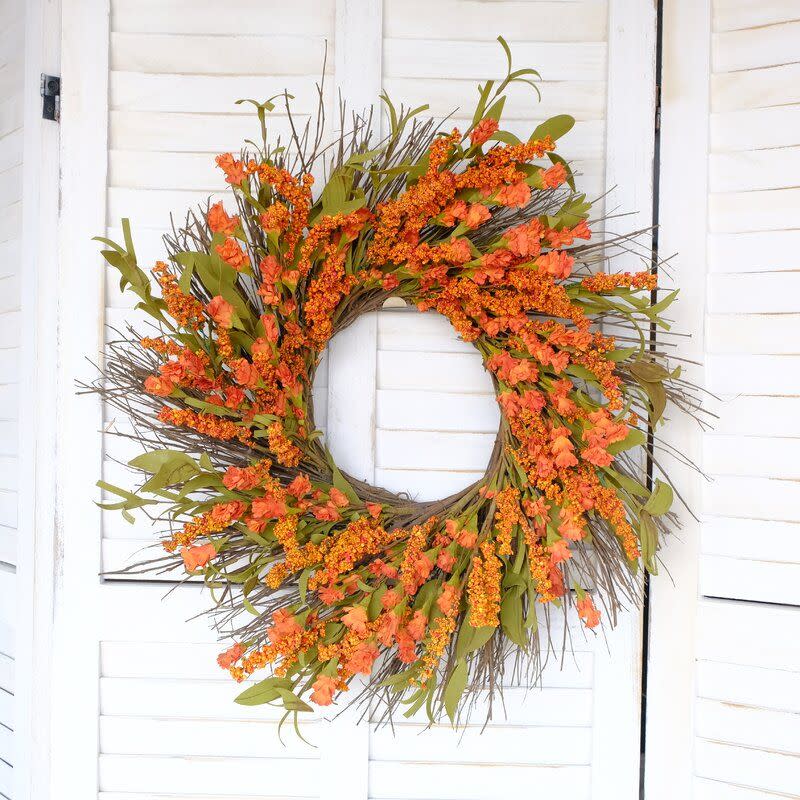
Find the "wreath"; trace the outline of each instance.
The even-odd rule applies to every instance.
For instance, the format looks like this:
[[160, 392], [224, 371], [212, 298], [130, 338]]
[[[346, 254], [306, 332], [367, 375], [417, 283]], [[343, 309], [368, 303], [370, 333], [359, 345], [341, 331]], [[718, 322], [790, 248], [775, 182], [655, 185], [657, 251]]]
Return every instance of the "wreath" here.
[[[501, 41], [509, 60], [506, 79], [481, 84], [471, 125], [451, 132], [382, 96], [390, 133], [376, 144], [371, 117], [340, 113], [340, 136], [324, 148], [322, 122], [296, 130], [288, 94], [282, 98], [293, 129], [287, 145], [268, 143], [267, 121], [279, 98], [255, 105], [262, 142], [216, 158], [236, 205], [206, 204], [164, 238], [167, 257], [147, 274], [138, 266], [128, 221], [123, 219], [124, 244], [103, 239], [103, 255], [155, 325], [146, 337], [129, 327], [108, 344], [102, 374], [90, 388], [130, 418], [145, 452], [129, 462], [143, 477], [135, 492], [98, 482], [130, 522], [135, 508], [162, 524], [166, 554], [130, 570], [184, 570], [212, 588], [214, 623], [231, 644], [217, 660], [239, 682], [268, 667], [236, 700], [242, 704], [278, 703], [292, 715], [330, 704], [358, 683], [356, 698], [376, 720], [375, 699], [387, 717], [402, 704], [407, 716], [424, 708], [431, 719], [465, 720], [479, 695], [501, 691], [504, 670], [538, 672], [555, 648], [547, 629], [554, 616], [574, 607], [588, 630], [639, 601], [644, 571], [655, 574], [660, 536], [676, 523], [669, 480], [647, 478], [647, 464], [658, 466], [659, 441], [654, 429], [669, 402], [690, 414], [700, 409], [695, 392], [670, 365], [652, 335], [677, 292], [657, 296], [657, 263], [637, 236], [602, 234], [555, 143], [575, 122], [564, 114], [540, 124], [525, 142], [500, 126], [505, 96], [512, 83], [535, 87], [535, 70], [512, 70], [509, 48]], [[362, 314], [380, 309], [389, 297], [442, 315], [481, 355], [503, 414], [485, 476], [443, 501], [419, 502], [358, 480], [338, 470], [315, 425], [312, 392], [315, 369], [329, 340]], [[643, 271], [613, 273], [608, 267], [616, 255], [638, 253]], [[328, 178], [317, 195], [312, 172], [324, 169]]]

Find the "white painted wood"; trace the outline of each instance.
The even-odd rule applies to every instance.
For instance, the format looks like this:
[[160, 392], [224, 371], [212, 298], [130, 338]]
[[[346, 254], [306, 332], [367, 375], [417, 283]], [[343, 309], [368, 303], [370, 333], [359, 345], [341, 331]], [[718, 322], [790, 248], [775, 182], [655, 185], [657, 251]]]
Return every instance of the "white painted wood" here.
[[247, 33], [260, 35], [324, 37], [329, 36], [333, 28], [334, 4], [317, 0], [297, 0], [288, 5], [277, 6], [258, 0], [237, 0], [236, 13], [221, 14], [219, 4], [212, 0], [171, 0], [168, 4], [158, 0], [114, 0], [112, 21], [114, 31], [127, 33], [180, 34], [191, 35], [200, 34], [211, 35], [215, 34], [238, 35], [246, 28]]
[[[377, 329], [377, 313], [363, 315], [328, 344], [328, 390], [326, 439], [330, 449], [342, 469], [360, 479], [372, 482], [375, 476], [375, 413]], [[344, 103], [351, 113], [364, 114], [377, 103], [382, 77], [382, 4], [365, 0], [336, 0], [336, 40], [335, 79], [337, 100]], [[326, 776], [319, 795], [327, 800], [356, 800], [367, 797], [369, 778], [369, 727], [358, 724], [359, 712], [348, 707], [328, 723], [324, 732], [321, 771]], [[379, 112], [374, 118], [376, 140], [381, 139]]]
[[713, 192], [745, 190], [744, 191], [786, 188], [793, 186], [800, 176], [800, 146], [781, 147], [781, 148], [712, 154], [709, 161], [709, 188]]
[[[701, 363], [703, 359], [703, 337], [706, 284], [703, 266], [706, 259], [707, 225], [707, 182], [710, 46], [710, 0], [678, 0], [663, 6], [663, 34], [661, 138], [659, 188], [659, 250], [662, 255], [679, 254], [670, 265], [675, 285], [681, 287], [680, 301], [671, 312], [674, 329], [691, 334], [692, 339], [680, 341], [682, 356]], [[660, 551], [664, 564], [661, 575], [651, 582], [644, 791], [648, 800], [691, 796], [693, 781], [694, 681], [695, 637], [700, 526], [687, 511], [679, 509], [682, 530]], [[690, 421], [678, 418], [670, 421], [662, 433], [679, 452], [699, 463], [702, 450], [701, 432]], [[701, 503], [701, 484], [692, 472], [668, 458], [666, 466], [690, 507], [697, 509]], [[706, 383], [703, 368], [689, 365], [689, 377], [700, 384]], [[691, 182], [681, 178], [691, 173]]]
[[751, 69], [791, 63], [797, 59], [797, 40], [800, 33], [800, 11], [795, 7], [791, 20], [767, 25], [731, 31], [715, 32], [712, 38], [712, 69], [717, 73]]
[[711, 475], [735, 475], [797, 480], [800, 476], [800, 438], [770, 438], [753, 436], [745, 438], [735, 436], [713, 435], [705, 439], [703, 466]]
[[750, 395], [784, 395], [797, 396], [800, 392], [800, 357], [796, 354], [776, 356], [771, 355], [727, 354], [709, 354], [707, 361], [707, 379], [706, 388], [711, 392], [723, 394], [744, 393]]
[[800, 521], [800, 487], [796, 482], [789, 480], [731, 476], [720, 476], [705, 487], [702, 510], [707, 514], [722, 515], [752, 519], [770, 519], [778, 521]]
[[[602, 226], [611, 231], [627, 231], [647, 228], [652, 224], [655, 109], [656, 9], [654, 3], [634, 0], [609, 0], [605, 174], [605, 189], [612, 190], [605, 207], [627, 215]], [[620, 615], [616, 629], [606, 633], [607, 641], [597, 641], [592, 783], [592, 797], [638, 798], [639, 794], [641, 740], [640, 724], [642, 681], [642, 616], [637, 608]], [[638, 258], [624, 258], [614, 264], [615, 269], [640, 270], [642, 266]], [[642, 238], [642, 246], [649, 247], [652, 237]]]
[[[210, 35], [195, 34], [190, 37], [183, 33], [112, 33], [110, 46], [112, 70], [131, 71], [143, 73], [194, 75], [232, 75], [238, 78], [251, 75], [272, 76], [287, 76], [321, 73], [325, 52], [325, 39], [314, 38], [299, 48], [297, 35], [271, 36], [265, 41], [264, 36], [243, 31], [234, 35], [222, 35], [215, 31]], [[329, 60], [326, 69], [327, 73], [333, 73], [333, 61]], [[332, 56], [330, 44], [328, 58]]]
[[713, 4], [713, 27], [715, 32], [719, 32], [772, 25], [796, 19], [798, 15], [797, 6], [795, 0], [766, 0], [765, 2], [753, 3], [748, 0], [716, 0]]
[[109, 8], [105, 0], [82, 2], [66, 0], [63, 4], [61, 162], [61, 215], [58, 289], [61, 312], [58, 347], [59, 445], [56, 466], [59, 481], [55, 611], [52, 690], [52, 741], [59, 744], [52, 750], [50, 782], [55, 791], [88, 798], [97, 794], [98, 712], [97, 610], [102, 604], [99, 579], [101, 528], [99, 511], [90, 503], [102, 457], [102, 408], [97, 398], [75, 395], [75, 378], [87, 376], [86, 352], [97, 352], [102, 344], [103, 272], [99, 255], [89, 240], [105, 227], [106, 160], [107, 136]]
[[796, 769], [800, 751], [797, 729], [800, 692], [800, 651], [796, 637], [784, 635], [786, 631], [796, 629], [800, 616], [800, 608], [716, 600], [700, 602], [698, 610], [698, 660], [696, 736], [696, 774], [702, 778], [749, 789], [756, 796], [766, 796], [773, 792], [794, 798], [800, 790], [800, 772]]
[[738, 395], [724, 395], [716, 408], [719, 415], [714, 432], [720, 434], [736, 433], [745, 436], [800, 436], [800, 420], [795, 410], [796, 399], [790, 396], [784, 397], [765, 395]]
[[[434, 77], [461, 81], [503, 77], [505, 65], [498, 57], [497, 46], [493, 41], [482, 42], [419, 38], [409, 39], [395, 39], [387, 37], [384, 42], [384, 73], [387, 78], [397, 77], [422, 79]], [[577, 43], [568, 42], [517, 42], [514, 50], [521, 64], [535, 63], [544, 80], [587, 81], [602, 81], [606, 65], [606, 42]]]
[[761, 191], [755, 196], [750, 192], [741, 192], [710, 195], [709, 200], [709, 230], [713, 233], [723, 233], [789, 229], [795, 225], [800, 204], [800, 187]]
[[[742, 600], [800, 605], [800, 594], [797, 587], [797, 582], [800, 575], [800, 565], [796, 556], [794, 562], [779, 562], [771, 559], [771, 553], [767, 552], [759, 559], [743, 559], [738, 556], [702, 555], [700, 563], [700, 590], [703, 595], [714, 597], [735, 597]], [[762, 543], [762, 549], [769, 549], [768, 541]]]
[[730, 150], [756, 150], [774, 147], [794, 146], [800, 137], [797, 132], [800, 128], [800, 107], [795, 105], [760, 108], [749, 108], [736, 111], [712, 114], [710, 122], [710, 141], [713, 152], [720, 152]]
[[710, 353], [736, 353], [746, 349], [753, 354], [769, 354], [790, 355], [797, 352], [795, 335], [800, 325], [800, 314], [774, 312], [763, 314], [730, 314], [708, 315], [706, 327], [707, 346]]
[[384, 10], [384, 36], [389, 39], [454, 39], [458, 41], [491, 41], [495, 39], [498, 20], [503, 15], [515, 21], [503, 35], [510, 42], [553, 42], [605, 41], [607, 22], [607, 3], [593, 0], [578, 2], [504, 2], [500, 13], [495, 3], [486, 3], [479, 0], [438, 0], [434, 4], [422, 0], [408, 0], [404, 3], [387, 3]]
[[[65, 505], [65, 585], [87, 584], [70, 603], [73, 622], [90, 597], [97, 610], [94, 629], [80, 632], [70, 676], [89, 665], [90, 680], [82, 673], [74, 695], [100, 691], [100, 707], [88, 706], [77, 733], [95, 724], [89, 736], [69, 746], [78, 776], [67, 775], [65, 755], [54, 768], [74, 795], [131, 800], [172, 796], [251, 797], [281, 793], [306, 796], [402, 798], [496, 797], [528, 784], [571, 797], [635, 797], [638, 736], [638, 618], [616, 630], [608, 653], [603, 637], [584, 638], [573, 626], [581, 669], [548, 667], [543, 690], [509, 689], [506, 718], [498, 711], [484, 735], [469, 730], [463, 741], [444, 727], [420, 737], [419, 720], [401, 727], [395, 739], [387, 728], [354, 727], [352, 718], [310, 722], [309, 737], [324, 746], [310, 754], [295, 740], [284, 750], [271, 749], [274, 722], [267, 713], [256, 718], [229, 702], [238, 690], [212, 664], [217, 646], [203, 619], [182, 623], [210, 602], [197, 585], [183, 586], [162, 601], [169, 586], [93, 581], [99, 557], [99, 523], [91, 516], [79, 539], [89, 564], [77, 565], [77, 500]], [[381, 87], [391, 89], [399, 101], [430, 92], [441, 109], [473, 99], [474, 81], [451, 80], [431, 41], [444, 33], [425, 19], [446, 13], [446, 4], [385, 3], [386, 53], [380, 37], [380, 4], [344, 0], [335, 5], [300, 1], [275, 13], [274, 4], [240, 0], [225, 15], [209, 0], [163, 2], [115, 0], [101, 53], [76, 53], [77, 14], [71, 1], [66, 69], [109, 61], [108, 176], [85, 160], [107, 128], [98, 117], [103, 87], [83, 85], [89, 118], [72, 121], [65, 153], [75, 153], [77, 132], [95, 126], [80, 152], [89, 186], [78, 187], [74, 171], [68, 177], [67, 221], [91, 191], [87, 217], [66, 239], [67, 267], [83, 257], [82, 281], [92, 281], [85, 268], [93, 253], [77, 242], [106, 210], [110, 234], [119, 237], [115, 215], [133, 213], [142, 262], [157, 257], [166, 214], [219, 189], [210, 167], [212, 153], [235, 147], [246, 125], [241, 106], [219, 115], [232, 100], [288, 84], [310, 107], [309, 53], [316, 53], [323, 35], [333, 39], [334, 82], [346, 97], [372, 103]], [[317, 398], [328, 390], [328, 418], [317, 414], [332, 446], [338, 436], [346, 444], [338, 463], [378, 482], [431, 474], [408, 460], [407, 431], [414, 430], [434, 448], [460, 440], [462, 467], [475, 453], [475, 442], [491, 442], [498, 414], [488, 378], [476, 353], [453, 335], [441, 336], [423, 315], [387, 313], [362, 321], [370, 330], [350, 329], [356, 352], [317, 379]], [[637, 28], [653, 11], [624, 1], [615, 4], [610, 45], [605, 2], [534, 3], [504, 2], [488, 5], [461, 0], [457, 32], [440, 50], [465, 63], [473, 40], [478, 54], [486, 53], [497, 32], [480, 23], [480, 14], [507, 21], [510, 34], [535, 61], [541, 42], [542, 64], [555, 73], [543, 86], [545, 102], [532, 106], [531, 97], [514, 97], [508, 107], [520, 131], [553, 113], [571, 112], [580, 120], [563, 145], [565, 156], [578, 159], [590, 191], [599, 193], [607, 182], [606, 163], [623, 175], [627, 157], [647, 192], [651, 102], [634, 87], [651, 79], [639, 68], [642, 43], [652, 48], [652, 30]], [[349, 420], [361, 418], [343, 390], [355, 383], [366, 388], [358, 397], [375, 420], [363, 448]], [[198, 76], [191, 44], [219, 34], [222, 56]], [[97, 475], [101, 460], [83, 452], [79, 474], [66, 478], [78, 497], [94, 496], [82, 486]], [[139, 547], [145, 541], [117, 524], [104, 527], [105, 550]], [[621, 83], [614, 100], [616, 133], [606, 141], [606, 83]], [[129, 306], [109, 288], [107, 321], [119, 324]], [[95, 430], [69, 401], [63, 415], [91, 437]], [[262, 64], [248, 64], [261, 35], [274, 45]], [[75, 370], [76, 332], [67, 333], [68, 370]], [[101, 341], [89, 320], [80, 321], [84, 341]], [[623, 202], [650, 211], [641, 194], [630, 194]], [[288, 52], [285, 37], [295, 36], [307, 52]], [[81, 10], [97, 27], [105, 9]], [[502, 53], [492, 46], [494, 69], [502, 65]], [[109, 475], [120, 469], [107, 459], [102, 468]], [[100, 33], [87, 24], [84, 41]], [[281, 52], [287, 59], [275, 69], [271, 65]], [[431, 81], [415, 75], [433, 71]]]
[[800, 72], [800, 64], [792, 63], [773, 67], [717, 74], [712, 76], [712, 111], [717, 112], [730, 111], [747, 108], [758, 108], [797, 103], [800, 99], [800, 90], [797, 86], [797, 77]]
[[377, 339], [377, 314], [372, 314], [362, 316], [346, 329], [338, 334], [328, 345], [329, 363], [326, 443], [341, 469], [359, 479], [370, 481], [374, 480], [375, 454], [375, 343]]

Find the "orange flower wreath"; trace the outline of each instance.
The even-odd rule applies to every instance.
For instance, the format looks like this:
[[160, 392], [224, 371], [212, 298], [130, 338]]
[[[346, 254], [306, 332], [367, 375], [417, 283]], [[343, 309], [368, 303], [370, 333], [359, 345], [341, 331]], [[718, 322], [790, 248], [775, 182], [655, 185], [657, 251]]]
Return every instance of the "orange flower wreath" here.
[[[158, 324], [157, 335], [141, 338], [131, 330], [109, 346], [102, 378], [91, 387], [131, 417], [146, 452], [129, 463], [145, 476], [135, 493], [99, 484], [122, 499], [108, 508], [145, 510], [168, 527], [163, 544], [168, 556], [145, 564], [143, 569], [185, 569], [215, 589], [217, 627], [234, 641], [218, 660], [239, 681], [268, 666], [271, 674], [239, 695], [242, 704], [279, 703], [291, 714], [330, 704], [364, 674], [362, 699], [381, 698], [389, 714], [400, 703], [455, 720], [477, 691], [498, 690], [510, 650], [523, 654], [537, 671], [551, 646], [545, 629], [552, 612], [574, 605], [588, 629], [599, 625], [602, 605], [611, 625], [619, 609], [640, 596], [641, 565], [655, 573], [658, 536], [673, 522], [669, 481], [648, 482], [638, 450], [657, 458], [653, 430], [668, 401], [691, 413], [700, 410], [694, 393], [667, 364], [650, 335], [675, 293], [656, 300], [656, 264], [641, 250], [644, 269], [636, 274], [597, 272], [616, 253], [636, 247], [636, 237], [596, 237], [587, 223], [590, 207], [554, 144], [574, 123], [568, 116], [553, 117], [522, 141], [499, 125], [506, 91], [511, 82], [533, 83], [533, 70], [510, 71], [505, 80], [482, 84], [472, 123], [466, 132], [438, 133], [437, 125], [385, 102], [392, 130], [380, 144], [372, 145], [369, 121], [358, 117], [332, 148], [320, 149], [320, 137], [296, 133], [289, 148], [268, 146], [265, 120], [274, 103], [256, 104], [264, 138], [261, 149], [216, 158], [232, 193], [236, 214], [218, 203], [189, 216], [183, 229], [165, 238], [167, 259], [151, 269], [159, 293], [138, 265], [126, 220], [124, 246], [106, 240], [105, 258]], [[316, 366], [329, 339], [364, 312], [379, 309], [390, 296], [443, 315], [482, 356], [503, 414], [487, 473], [475, 484], [440, 502], [414, 502], [346, 476], [337, 468], [315, 429], [311, 390]], [[315, 196], [311, 168], [325, 158], [330, 178]]]

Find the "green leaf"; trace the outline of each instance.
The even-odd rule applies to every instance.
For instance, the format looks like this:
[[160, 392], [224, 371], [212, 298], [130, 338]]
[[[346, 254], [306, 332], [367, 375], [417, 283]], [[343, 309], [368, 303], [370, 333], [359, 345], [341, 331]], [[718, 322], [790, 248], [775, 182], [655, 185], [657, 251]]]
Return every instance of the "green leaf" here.
[[505, 593], [501, 603], [500, 614], [500, 620], [504, 632], [513, 642], [521, 647], [526, 647], [528, 643], [527, 636], [524, 626], [522, 611], [522, 601], [519, 593], [515, 587]]
[[324, 188], [321, 195], [321, 200], [323, 212], [327, 215], [334, 215], [340, 213], [342, 207], [347, 199], [348, 189], [348, 184], [345, 177], [342, 172], [337, 170], [330, 178]]
[[605, 471], [609, 476], [611, 480], [627, 491], [632, 495], [636, 497], [648, 497], [648, 490], [638, 481], [631, 477], [617, 471], [609, 467], [605, 467]]
[[649, 420], [651, 425], [655, 425], [661, 418], [666, 407], [667, 398], [665, 389], [662, 382], [649, 382], [640, 380], [640, 384], [647, 394], [651, 404], [652, 408]]
[[615, 455], [646, 443], [647, 437], [643, 431], [637, 428], [630, 428], [628, 434], [624, 440], [610, 444], [606, 449], [610, 454]]
[[490, 141], [498, 141], [505, 144], [512, 145], [517, 145], [521, 143], [521, 140], [515, 135], [507, 131], [499, 130], [492, 134], [489, 138]]
[[330, 457], [329, 459], [331, 465], [333, 486], [343, 492], [354, 505], [359, 505], [360, 501], [355, 491], [336, 465]]
[[193, 475], [201, 471], [196, 462], [184, 452], [166, 449], [147, 452], [130, 460], [128, 466], [150, 473], [155, 474], [166, 468], [170, 470], [177, 470], [181, 468], [191, 468]]
[[575, 119], [571, 115], [562, 114], [550, 118], [542, 123], [535, 129], [530, 138], [530, 141], [544, 138], [549, 135], [554, 141], [561, 137], [570, 131], [575, 123]]
[[134, 509], [149, 505], [155, 504], [159, 501], [141, 498], [135, 494], [108, 483], [101, 480], [96, 482], [96, 486], [107, 492], [118, 496], [124, 498], [122, 502], [116, 503], [97, 503], [98, 506], [106, 510]]
[[234, 702], [241, 705], [252, 706], [273, 702], [279, 698], [279, 690], [282, 689], [290, 690], [291, 682], [288, 678], [269, 677], [250, 687], [241, 693], [235, 698]]
[[302, 602], [306, 602], [308, 581], [311, 575], [314, 570], [311, 568], [306, 568], [301, 573], [298, 582], [299, 595]]
[[312, 707], [307, 704], [294, 694], [290, 689], [284, 688], [278, 688], [277, 691], [283, 702], [283, 706], [287, 711], [300, 712], [311, 712], [313, 711]]
[[484, 118], [490, 118], [498, 122], [500, 121], [505, 103], [506, 97], [502, 96], [485, 112]]
[[[478, 649], [487, 643], [494, 633], [496, 628], [492, 626], [486, 626], [475, 628], [467, 622], [462, 624], [456, 644], [455, 652], [456, 658], [462, 658], [466, 655]], [[469, 616], [469, 609], [466, 614]]]
[[606, 359], [613, 362], [620, 362], [625, 360], [637, 352], [638, 348], [634, 347], [617, 349], [605, 354]]
[[656, 525], [651, 516], [648, 512], [642, 511], [640, 515], [639, 535], [643, 562], [648, 572], [653, 575], [658, 575], [657, 563], [655, 557], [658, 547], [658, 534]]
[[459, 701], [466, 688], [468, 676], [468, 669], [465, 660], [459, 660], [449, 679], [445, 689], [443, 698], [445, 709], [450, 720], [454, 723]]
[[656, 479], [654, 488], [649, 498], [644, 507], [645, 512], [653, 516], [659, 516], [668, 512], [672, 504], [674, 496], [673, 491], [669, 484]]
[[669, 373], [662, 365], [649, 361], [642, 360], [635, 362], [629, 366], [630, 372], [641, 381], [650, 382], [660, 382], [670, 377]]

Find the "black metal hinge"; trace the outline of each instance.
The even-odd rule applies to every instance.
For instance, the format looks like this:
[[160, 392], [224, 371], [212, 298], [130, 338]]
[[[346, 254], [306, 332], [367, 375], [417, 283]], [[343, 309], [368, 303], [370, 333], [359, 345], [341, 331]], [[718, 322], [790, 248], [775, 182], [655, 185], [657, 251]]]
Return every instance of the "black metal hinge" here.
[[661, 124], [661, 86], [656, 84], [655, 103], [655, 130], [660, 132]]
[[48, 75], [41, 73], [40, 92], [43, 100], [42, 111], [42, 118], [48, 120], [58, 121], [60, 116], [60, 97], [61, 79], [57, 76]]

